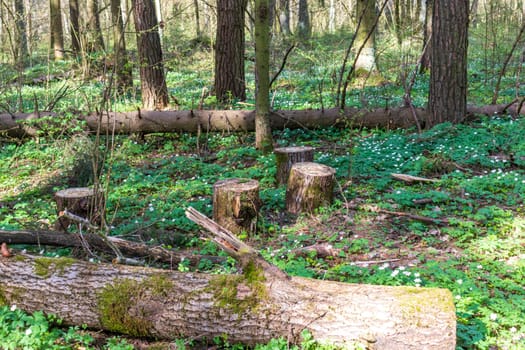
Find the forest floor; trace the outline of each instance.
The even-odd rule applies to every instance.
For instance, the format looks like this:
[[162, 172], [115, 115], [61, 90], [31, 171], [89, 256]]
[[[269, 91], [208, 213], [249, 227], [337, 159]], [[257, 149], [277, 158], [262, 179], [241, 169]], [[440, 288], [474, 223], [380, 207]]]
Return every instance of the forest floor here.
[[[31, 111], [51, 105], [60, 117], [41, 124], [43, 136], [23, 141], [0, 139], [0, 229], [52, 229], [57, 218], [53, 194], [62, 188], [91, 185], [96, 174], [104, 188], [107, 201], [106, 213], [111, 235], [199, 255], [224, 255], [213, 243], [202, 238], [199, 229], [183, 215], [189, 205], [211, 217], [213, 184], [219, 180], [236, 177], [259, 180], [262, 205], [256, 235], [240, 237], [257, 249], [267, 260], [292, 275], [357, 283], [447, 288], [453, 293], [456, 307], [458, 349], [525, 350], [525, 209], [525, 119], [508, 116], [485, 117], [462, 125], [442, 124], [418, 134], [415, 130], [320, 129], [274, 130], [275, 146], [313, 146], [315, 150], [314, 161], [336, 168], [334, 203], [311, 214], [291, 215], [285, 211], [285, 186], [275, 186], [276, 165], [273, 154], [264, 154], [254, 149], [253, 133], [214, 133], [197, 135], [184, 133], [99, 137], [85, 132], [75, 116], [103, 109], [130, 111], [140, 107], [138, 88], [110, 101], [100, 101], [107, 78], [94, 71], [104, 66], [94, 61], [91, 67], [78, 67], [76, 62], [40, 62], [23, 72], [26, 83], [20, 91], [13, 83], [1, 85], [3, 109]], [[337, 77], [349, 36], [331, 35], [295, 49], [272, 89], [272, 109], [302, 109], [331, 107], [336, 93]], [[165, 55], [169, 94], [176, 96], [179, 109], [214, 108], [245, 109], [254, 105], [253, 61], [246, 61], [248, 101], [219, 106], [211, 91], [213, 73], [212, 54], [207, 48], [177, 47], [173, 50], [185, 54]], [[379, 62], [387, 84], [366, 87], [366, 81], [348, 91], [347, 107], [402, 106], [407, 80], [414, 69], [420, 51], [412, 49], [400, 52], [398, 48], [386, 45]], [[492, 99], [497, 65], [504, 61], [505, 51], [492, 51], [490, 59], [482, 49], [481, 37], [474, 37], [469, 48], [469, 103], [484, 105]], [[236, 262], [226, 258], [220, 265], [203, 258], [197, 267], [184, 260], [168, 268], [216, 273], [236, 273]], [[516, 68], [511, 68], [503, 79], [498, 103], [508, 103], [519, 95]], [[45, 323], [40, 315], [27, 316], [7, 305], [0, 308], [0, 320], [17, 320], [26, 327]], [[411, 98], [415, 106], [424, 107], [428, 97], [428, 73], [415, 78]], [[16, 341], [15, 337], [29, 338], [15, 321], [0, 321], [0, 339]], [[82, 256], [82, 252], [64, 248], [13, 246], [46, 256], [69, 255]], [[437, 180], [433, 182], [403, 182], [392, 177], [393, 172]], [[17, 70], [2, 64], [0, 73], [3, 82], [17, 82]], [[286, 48], [284, 42], [272, 52], [272, 69], [277, 71]], [[184, 338], [170, 344], [177, 349], [199, 345]], [[241, 349], [219, 338], [212, 345], [224, 349]], [[86, 80], [80, 68], [91, 68], [96, 80]], [[108, 340], [114, 349], [128, 349], [117, 340]], [[288, 349], [283, 341], [270, 349]], [[32, 342], [44, 336], [34, 330]], [[510, 43], [502, 36], [500, 45]], [[89, 340], [75, 340], [87, 346]]]
[[[100, 177], [107, 192], [107, 215], [112, 235], [200, 255], [223, 255], [212, 242], [202, 239], [197, 227], [184, 217], [186, 206], [192, 206], [210, 216], [212, 187], [216, 181], [234, 177], [258, 179], [261, 185], [260, 196], [263, 203], [256, 235], [242, 237], [268, 260], [291, 275], [359, 283], [449, 288], [454, 294], [458, 319], [458, 347], [518, 349], [525, 344], [525, 330], [522, 322], [525, 311], [523, 280], [525, 276], [525, 219], [523, 207], [525, 190], [525, 120], [508, 117], [481, 118], [468, 125], [443, 124], [425, 132], [337, 129], [275, 131], [274, 136], [278, 146], [305, 145], [316, 147], [315, 161], [336, 168], [337, 182], [333, 206], [321, 208], [312, 214], [292, 215], [285, 211], [285, 186], [275, 187], [276, 166], [273, 154], [263, 154], [253, 148], [253, 134], [153, 134], [141, 139], [124, 136], [107, 139], [79, 134], [67, 139], [28, 141], [21, 144], [3, 142], [0, 163], [0, 229], [51, 229], [57, 218], [52, 193], [64, 187], [89, 185], [93, 177], [92, 156], [85, 151], [98, 143], [99, 159], [106, 159]], [[172, 267], [180, 271], [194, 270], [217, 273], [236, 273], [235, 262], [227, 258], [223, 264], [214, 264], [204, 259], [195, 267], [185, 260]], [[391, 177], [394, 172], [432, 179], [436, 182], [404, 182]], [[34, 252], [50, 256], [76, 253], [70, 250], [40, 247]]]

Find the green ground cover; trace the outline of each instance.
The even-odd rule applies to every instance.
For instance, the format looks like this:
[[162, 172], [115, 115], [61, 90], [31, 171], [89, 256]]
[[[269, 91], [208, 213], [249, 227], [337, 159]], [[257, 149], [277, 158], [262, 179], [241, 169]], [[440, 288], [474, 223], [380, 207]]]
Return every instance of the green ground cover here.
[[[57, 219], [52, 194], [65, 187], [89, 185], [93, 181], [92, 160], [94, 153], [101, 157], [101, 181], [107, 192], [107, 216], [112, 234], [131, 239], [138, 237], [151, 243], [202, 254], [222, 254], [212, 243], [201, 240], [196, 226], [184, 217], [186, 206], [192, 206], [210, 216], [212, 187], [215, 181], [231, 177], [245, 177], [260, 180], [263, 205], [257, 235], [246, 239], [272, 263], [293, 275], [358, 283], [448, 288], [454, 294], [458, 320], [457, 333], [458, 349], [525, 349], [525, 212], [525, 120], [508, 116], [486, 117], [461, 125], [442, 124], [418, 134], [415, 130], [364, 130], [358, 129], [274, 130], [274, 138], [279, 146], [308, 145], [316, 147], [315, 161], [336, 168], [338, 185], [333, 205], [319, 210], [314, 216], [293, 216], [284, 214], [284, 188], [274, 186], [275, 159], [253, 149], [254, 135], [250, 133], [193, 135], [184, 133], [102, 137], [86, 134], [74, 120], [75, 111], [91, 111], [103, 104], [98, 98], [103, 84], [89, 84], [71, 79], [70, 92], [55, 105], [63, 119], [46, 126], [46, 136], [22, 142], [3, 140], [0, 144], [0, 229], [49, 229]], [[298, 48], [289, 66], [277, 81], [273, 99], [275, 108], [290, 109], [327, 107], [333, 100], [334, 92], [332, 74], [339, 64], [333, 51], [324, 48], [345, 41], [340, 36], [324, 37], [325, 45]], [[58, 349], [94, 346], [91, 336], [80, 329], [61, 329], [57, 320], [40, 314], [26, 315], [13, 306], [0, 307], [0, 335], [9, 334], [7, 349], [40, 347], [50, 343]], [[168, 84], [183, 108], [195, 108], [204, 89], [212, 86], [209, 52], [196, 51], [186, 60], [173, 61], [168, 73]], [[385, 77], [393, 82], [377, 87], [354, 88], [346, 105], [360, 106], [365, 99], [371, 106], [398, 105], [403, 95], [403, 88], [396, 81], [394, 53], [385, 50], [383, 58]], [[35, 100], [51, 101], [66, 83], [58, 80], [45, 87], [24, 86], [24, 109], [32, 110]], [[490, 99], [491, 89], [476, 73], [483, 61], [472, 59], [470, 69], [472, 102], [483, 103]], [[319, 242], [331, 244], [339, 252], [337, 256], [322, 258], [310, 254], [300, 255], [296, 249]], [[428, 74], [417, 79], [412, 96], [418, 106], [426, 102]], [[110, 103], [113, 108], [132, 111], [138, 104], [137, 95], [132, 93]], [[438, 182], [408, 184], [391, 178], [391, 173], [402, 173], [434, 179]], [[236, 272], [235, 265], [230, 261], [222, 265], [202, 263], [198, 270], [206, 272]], [[430, 224], [398, 215], [385, 214], [385, 211], [407, 213], [447, 221], [446, 225]], [[62, 73], [72, 67], [62, 63], [55, 66], [36, 67], [26, 73], [29, 78], [49, 69]], [[71, 254], [69, 249], [39, 249], [35, 253], [50, 256]], [[513, 81], [509, 77], [501, 96], [502, 102], [513, 98]], [[113, 339], [103, 346], [113, 349], [132, 347]], [[16, 91], [5, 88], [5, 100], [16, 105]], [[217, 338], [216, 345], [226, 348], [241, 348]], [[286, 342], [276, 339], [268, 348], [286, 348]], [[213, 96], [204, 100], [205, 108], [217, 107]], [[302, 348], [314, 349], [313, 341], [306, 335]], [[183, 260], [177, 268], [183, 272], [190, 268]], [[179, 340], [177, 346], [189, 346], [191, 342]], [[253, 85], [251, 81], [248, 95], [253, 99]], [[246, 108], [233, 100], [230, 106]]]

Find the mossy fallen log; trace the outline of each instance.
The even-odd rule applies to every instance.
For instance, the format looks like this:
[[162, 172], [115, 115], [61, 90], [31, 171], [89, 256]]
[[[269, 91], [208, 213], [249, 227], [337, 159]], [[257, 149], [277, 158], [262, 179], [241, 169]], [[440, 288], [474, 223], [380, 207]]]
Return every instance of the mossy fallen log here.
[[299, 342], [302, 330], [309, 330], [316, 340], [350, 347], [357, 344], [376, 349], [454, 349], [456, 325], [454, 304], [450, 291], [436, 288], [398, 287], [352, 284], [288, 276], [262, 259], [258, 253], [212, 221], [195, 211], [188, 210], [188, 216], [212, 232], [215, 241], [241, 263], [243, 273], [236, 275], [218, 275], [195, 273], [184, 273], [143, 267], [83, 262], [69, 258], [38, 258], [18, 253], [0, 260], [0, 302], [16, 306], [30, 312], [38, 310], [55, 314], [68, 324], [81, 325], [138, 336], [171, 339], [181, 337], [197, 339], [227, 335], [229, 342], [252, 345], [266, 342], [273, 338], [283, 337], [293, 343]]
[[88, 263], [67, 258], [37, 258], [19, 254], [9, 258], [3, 258], [0, 265], [0, 300], [30, 312], [38, 310], [55, 314], [71, 325], [82, 325], [126, 334], [164, 339], [174, 339], [179, 337], [211, 339], [216, 336], [227, 335], [230, 342], [247, 344], [264, 343], [275, 337], [282, 337], [297, 343], [302, 330], [308, 329], [317, 340], [345, 345], [360, 343], [378, 349], [455, 349], [455, 312], [451, 293], [443, 289], [363, 285], [299, 278], [268, 280], [255, 268], [240, 275], [213, 275], [194, 273], [184, 273], [133, 266]]

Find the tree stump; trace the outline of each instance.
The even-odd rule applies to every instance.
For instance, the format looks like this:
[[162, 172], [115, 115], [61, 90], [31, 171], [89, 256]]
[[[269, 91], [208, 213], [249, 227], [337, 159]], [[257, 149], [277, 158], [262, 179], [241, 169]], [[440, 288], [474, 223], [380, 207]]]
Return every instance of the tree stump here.
[[228, 179], [216, 182], [213, 187], [213, 218], [218, 223], [235, 234], [239, 234], [244, 231], [251, 235], [256, 231], [257, 216], [260, 208], [259, 189], [259, 183], [257, 180], [245, 179]]
[[335, 178], [335, 169], [325, 165], [311, 162], [304, 162], [294, 164], [291, 169], [286, 192], [286, 205], [289, 212], [295, 214], [306, 211], [311, 213], [317, 208], [323, 205], [327, 205], [331, 204], [333, 197], [333, 189]]
[[63, 214], [66, 209], [69, 213], [76, 215], [89, 221], [91, 224], [99, 226], [101, 225], [104, 217], [105, 199], [101, 190], [96, 197], [94, 188], [81, 187], [79, 188], [70, 188], [58, 191], [54, 196], [57, 207], [58, 219], [55, 225], [55, 229], [61, 231], [67, 231], [73, 221]]
[[277, 171], [276, 175], [277, 185], [282, 185], [287, 183], [290, 171], [293, 164], [301, 162], [312, 162], [314, 155], [314, 147], [302, 146], [300, 147], [288, 147], [276, 148], [274, 152], [276, 159]]

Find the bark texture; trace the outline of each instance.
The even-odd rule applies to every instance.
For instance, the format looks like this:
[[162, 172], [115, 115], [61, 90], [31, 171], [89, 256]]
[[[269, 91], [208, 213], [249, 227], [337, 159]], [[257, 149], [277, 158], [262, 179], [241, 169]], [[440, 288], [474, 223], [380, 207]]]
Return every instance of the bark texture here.
[[356, 34], [355, 47], [359, 48], [362, 47], [362, 50], [356, 59], [355, 66], [356, 73], [358, 74], [362, 71], [369, 72], [377, 69], [375, 50], [376, 15], [376, 9], [375, 0], [357, 0], [356, 4], [357, 18], [361, 18], [361, 21]]
[[211, 275], [192, 273], [183, 273], [147, 268], [105, 264], [94, 264], [69, 259], [35, 258], [21, 254], [2, 260], [0, 266], [0, 300], [30, 312], [38, 310], [55, 314], [68, 324], [81, 325], [140, 336], [150, 336], [165, 339], [181, 337], [210, 339], [226, 334], [229, 342], [251, 344], [266, 342], [272, 338], [281, 336], [295, 343], [303, 329], [309, 329], [316, 339], [343, 344], [361, 343], [377, 349], [455, 349], [455, 312], [451, 293], [447, 290], [409, 287], [393, 287], [349, 284], [300, 278], [266, 280], [260, 277], [254, 280], [240, 275]]
[[464, 120], [467, 110], [467, 60], [469, 0], [434, 0], [432, 21], [430, 90], [429, 101], [429, 109], [431, 113], [430, 125], [433, 125], [447, 121], [458, 123]]
[[255, 33], [255, 48], [256, 82], [256, 103], [255, 124], [256, 148], [266, 151], [271, 151], [273, 147], [272, 136], [270, 122], [270, 111], [269, 90], [270, 86], [269, 73], [269, 57], [270, 53], [269, 48], [270, 44], [269, 7], [269, 0], [255, 0], [255, 25], [254, 29]]
[[257, 180], [245, 179], [228, 179], [216, 182], [213, 187], [213, 217], [216, 222], [225, 228], [236, 234], [240, 234], [243, 232], [250, 234], [255, 234], [257, 225], [257, 218], [261, 204], [259, 197], [259, 183]]
[[286, 194], [286, 207], [289, 212], [295, 214], [302, 212], [312, 213], [313, 211], [321, 206], [330, 205], [333, 199], [333, 190], [335, 179], [335, 169], [325, 165], [311, 162], [296, 163], [292, 166], [288, 180]]
[[132, 0], [133, 5], [135, 28], [137, 32], [137, 45], [139, 57], [139, 67], [141, 84], [142, 104], [145, 109], [163, 109], [167, 107], [168, 103], [168, 93], [164, 74], [163, 57], [154, 4], [152, 0]]
[[79, 55], [81, 52], [80, 29], [79, 21], [80, 15], [79, 0], [69, 0], [69, 12], [70, 28], [71, 42], [72, 50], [75, 55]]
[[301, 146], [303, 147], [288, 147], [276, 148], [274, 152], [276, 160], [276, 168], [277, 166], [276, 179], [277, 185], [282, 185], [287, 183], [291, 168], [295, 163], [302, 162], [313, 162], [314, 158], [314, 147]]
[[219, 101], [226, 102], [232, 98], [244, 101], [246, 97], [245, 85], [244, 52], [245, 39], [244, 30], [244, 22], [247, 0], [217, 0], [217, 17], [215, 63], [215, 93]]
[[14, 0], [15, 15], [16, 37], [19, 39], [16, 42], [16, 48], [15, 55], [17, 65], [21, 69], [25, 67], [28, 62], [29, 58], [29, 54], [27, 37], [26, 26], [26, 14], [24, 2], [23, 0]]

